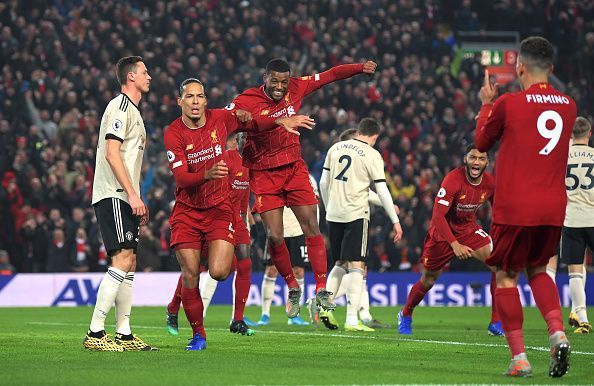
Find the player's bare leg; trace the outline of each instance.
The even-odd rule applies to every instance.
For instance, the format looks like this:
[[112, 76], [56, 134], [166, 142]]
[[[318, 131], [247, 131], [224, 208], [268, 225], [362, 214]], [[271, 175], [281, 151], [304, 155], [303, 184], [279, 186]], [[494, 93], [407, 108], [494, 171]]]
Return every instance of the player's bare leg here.
[[301, 297], [301, 291], [293, 273], [293, 268], [290, 259], [290, 255], [284, 239], [282, 214], [283, 216], [283, 207], [281, 207], [261, 213], [261, 217], [267, 232], [271, 258], [276, 268], [287, 284], [289, 291], [286, 307], [286, 313], [289, 318], [297, 316], [300, 310], [300, 306], [299, 302]]
[[400, 334], [408, 335], [412, 334], [412, 315], [415, 307], [421, 302], [428, 291], [433, 287], [443, 270], [441, 269], [437, 271], [433, 271], [425, 270], [422, 274], [420, 279], [414, 284], [409, 293], [405, 305], [398, 315], [398, 329]]
[[574, 313], [577, 318], [578, 325], [574, 332], [581, 334], [587, 334], [591, 333], [592, 327], [588, 320], [586, 308], [586, 296], [584, 284], [585, 275], [584, 264], [568, 264], [569, 281], [570, 293], [572, 305], [572, 313]]
[[231, 268], [235, 247], [233, 244], [225, 240], [213, 240], [209, 242], [208, 254], [209, 258], [208, 264], [210, 277], [218, 281], [223, 281], [229, 276]]
[[[501, 321], [497, 309], [495, 299], [495, 294], [497, 286], [496, 278], [495, 269], [494, 267], [489, 267], [492, 272], [491, 274], [490, 291], [492, 301], [491, 308], [491, 319], [487, 329], [488, 334], [494, 336], [503, 336], [504, 334], [501, 324]], [[490, 244], [473, 251], [472, 256], [473, 257], [483, 262], [488, 258], [492, 250], [492, 246]]]
[[332, 294], [326, 290], [327, 264], [326, 248], [324, 240], [319, 228], [317, 216], [317, 205], [305, 205], [301, 206], [292, 206], [291, 208], [301, 227], [305, 236], [308, 253], [316, 285], [316, 303], [326, 310], [334, 309], [336, 306], [330, 299]]
[[251, 280], [251, 271], [250, 246], [247, 244], [238, 244], [235, 249], [235, 255], [237, 260], [234, 284], [235, 291], [234, 302], [234, 311], [233, 320], [230, 326], [230, 331], [234, 333], [250, 336], [255, 332], [248, 327], [244, 320], [244, 316], [245, 304], [249, 293]]
[[206, 336], [203, 324], [203, 303], [198, 289], [200, 269], [199, 267], [200, 261], [200, 253], [199, 249], [185, 248], [176, 249], [176, 257], [181, 268], [182, 280], [182, 287], [181, 292], [183, 308], [193, 331], [193, 338], [186, 347], [187, 350], [204, 350], [206, 347]]
[[535, 302], [547, 324], [549, 335], [549, 339], [551, 350], [551, 356], [549, 370], [550, 377], [560, 377], [564, 375], [569, 368], [570, 345], [564, 331], [564, 327], [560, 305], [560, 301], [557, 288], [555, 284], [546, 273], [546, 266], [530, 267], [525, 270], [531, 287]]

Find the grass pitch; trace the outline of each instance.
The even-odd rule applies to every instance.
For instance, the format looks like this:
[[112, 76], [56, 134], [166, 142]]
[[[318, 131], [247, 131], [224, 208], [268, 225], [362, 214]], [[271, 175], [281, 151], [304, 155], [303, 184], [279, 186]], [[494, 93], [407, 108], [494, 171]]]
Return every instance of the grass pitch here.
[[[99, 353], [85, 351], [81, 345], [93, 308], [0, 308], [0, 360], [3, 385], [56, 384], [88, 385], [143, 384], [177, 385], [190, 384], [356, 384], [453, 383], [594, 384], [594, 335], [569, 335], [573, 350], [570, 372], [561, 379], [548, 378], [548, 344], [545, 324], [536, 308], [525, 309], [524, 329], [528, 356], [535, 372], [532, 379], [512, 379], [501, 375], [510, 362], [505, 338], [488, 336], [486, 331], [490, 310], [486, 308], [438, 308], [420, 307], [416, 309], [413, 322], [414, 334], [408, 337], [400, 336], [395, 329], [397, 308], [372, 308], [373, 317], [392, 324], [392, 328], [371, 333], [348, 333], [304, 326], [288, 326], [282, 307], [273, 307], [270, 326], [258, 328], [255, 335], [250, 337], [231, 334], [228, 330], [231, 306], [213, 306], [207, 311], [207, 350], [202, 352], [186, 352], [184, 348], [191, 333], [184, 314], [180, 313], [180, 337], [169, 336], [164, 328], [165, 308], [137, 307], [133, 309], [132, 321], [133, 331], [150, 344], [161, 348], [158, 352]], [[245, 314], [253, 320], [258, 320], [259, 308], [249, 306]], [[340, 322], [344, 322], [344, 307], [340, 307], [336, 314]], [[110, 335], [114, 333], [112, 324], [107, 330]], [[113, 323], [113, 309], [110, 317], [107, 322]]]

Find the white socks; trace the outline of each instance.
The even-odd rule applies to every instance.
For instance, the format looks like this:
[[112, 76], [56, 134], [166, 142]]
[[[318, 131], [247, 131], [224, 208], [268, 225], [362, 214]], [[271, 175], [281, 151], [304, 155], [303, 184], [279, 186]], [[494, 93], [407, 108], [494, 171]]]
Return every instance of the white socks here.
[[363, 321], [370, 321], [373, 319], [370, 313], [369, 296], [366, 279], [363, 279], [362, 289], [361, 296], [359, 312], [359, 318]]
[[89, 329], [93, 332], [97, 332], [105, 330], [105, 320], [116, 298], [119, 289], [125, 277], [126, 273], [116, 268], [109, 268], [98, 289], [97, 298]]
[[203, 275], [202, 273], [200, 276], [199, 288], [204, 307], [203, 310], [203, 317], [205, 317], [208, 307], [216, 290], [218, 283], [218, 281], [214, 279], [210, 276], [208, 272]]
[[134, 272], [128, 272], [120, 286], [115, 299], [116, 317], [116, 332], [125, 335], [131, 335], [130, 318], [132, 303], [132, 286], [134, 278]]
[[359, 323], [358, 312], [360, 307], [360, 303], [363, 284], [363, 270], [359, 268], [350, 268], [349, 271], [350, 279], [349, 284], [347, 290], [347, 306], [346, 325], [356, 325]]
[[348, 272], [344, 267], [336, 265], [334, 266], [328, 275], [327, 279], [326, 288], [329, 291], [333, 293], [331, 300], [335, 299], [339, 297], [337, 294], [343, 278]]
[[300, 303], [302, 305], [304, 304], [305, 290], [305, 284], [304, 286], [305, 281], [304, 278], [298, 279], [296, 277], [296, 280], [301, 290], [301, 294]]
[[274, 295], [275, 286], [276, 278], [265, 275], [264, 274], [261, 291], [262, 303], [262, 315], [270, 316], [270, 310]]
[[586, 309], [586, 297], [584, 285], [584, 275], [581, 273], [569, 273], [569, 279], [570, 295], [572, 303], [572, 312], [575, 312], [577, 315], [580, 323], [587, 323], [588, 321]]
[[550, 276], [554, 283], [556, 283], [556, 268], [551, 267], [547, 266], [546, 269], [546, 273]]

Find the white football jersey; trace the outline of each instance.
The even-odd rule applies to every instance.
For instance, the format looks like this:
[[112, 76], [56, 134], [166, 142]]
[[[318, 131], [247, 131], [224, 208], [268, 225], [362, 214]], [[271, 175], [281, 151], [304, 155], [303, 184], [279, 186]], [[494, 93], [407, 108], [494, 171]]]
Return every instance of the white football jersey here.
[[369, 189], [372, 183], [385, 182], [384, 163], [380, 153], [370, 145], [358, 139], [352, 139], [336, 143], [328, 151], [323, 167], [328, 173], [328, 200], [326, 204], [326, 217], [328, 221], [345, 223], [360, 219], [369, 219], [370, 215], [369, 198]]
[[125, 94], [121, 94], [109, 102], [102, 117], [98, 142], [92, 199], [93, 205], [105, 198], [118, 198], [128, 203], [127, 195], [117, 180], [105, 157], [107, 139], [114, 139], [122, 142], [120, 153], [131, 184], [136, 192], [140, 197], [140, 178], [146, 139], [146, 133], [144, 124], [138, 108]]
[[567, 172], [565, 181], [568, 199], [564, 226], [577, 228], [586, 227], [594, 227], [594, 148], [587, 145], [578, 144], [570, 147], [568, 158]]

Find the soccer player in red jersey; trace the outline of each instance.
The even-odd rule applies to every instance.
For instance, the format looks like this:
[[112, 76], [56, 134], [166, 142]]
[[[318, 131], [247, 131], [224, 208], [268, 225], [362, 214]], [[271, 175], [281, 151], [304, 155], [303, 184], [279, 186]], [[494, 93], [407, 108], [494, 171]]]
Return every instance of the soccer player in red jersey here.
[[494, 195], [492, 235], [495, 248], [486, 263], [497, 268], [496, 307], [501, 317], [503, 328], [512, 356], [506, 375], [523, 377], [531, 376], [532, 370], [526, 356], [522, 331], [523, 315], [517, 284], [520, 272], [525, 271], [537, 306], [547, 324], [551, 349], [549, 376], [562, 377], [569, 367], [570, 346], [565, 334], [557, 288], [546, 272], [547, 262], [556, 250], [564, 220], [567, 200], [565, 178], [570, 139], [577, 112], [575, 103], [572, 98], [558, 91], [547, 82], [553, 68], [553, 47], [545, 38], [529, 37], [521, 42], [516, 69], [522, 91], [497, 97], [497, 86], [490, 83], [487, 70], [480, 93], [482, 106], [478, 116], [474, 142], [480, 151], [487, 151], [501, 139], [495, 167], [496, 190]]
[[[249, 170], [243, 166], [239, 148], [238, 133], [232, 133], [227, 139], [227, 148], [226, 153], [228, 160], [230, 190], [230, 200], [234, 212], [233, 219], [234, 236], [236, 246], [231, 270], [236, 272], [234, 283], [235, 291], [233, 320], [230, 326], [230, 331], [244, 335], [253, 335], [253, 330], [249, 329], [244, 320], [245, 303], [249, 294], [251, 279], [250, 239], [246, 218], [249, 204]], [[172, 335], [178, 335], [178, 313], [181, 303], [182, 275], [178, 282], [172, 301], [167, 305], [167, 331]], [[200, 291], [204, 305], [203, 316], [205, 317], [208, 306], [217, 286], [217, 281], [213, 279], [207, 274], [205, 281], [201, 282]], [[204, 268], [208, 257], [208, 247], [204, 244], [201, 253], [202, 269], [207, 272], [208, 268]]]
[[[302, 158], [299, 137], [278, 128], [270, 132], [248, 132], [243, 158], [244, 165], [250, 169], [250, 187], [256, 197], [254, 211], [260, 213], [268, 233], [271, 257], [274, 264], [288, 285], [289, 291], [286, 311], [289, 318], [299, 315], [301, 291], [293, 273], [289, 252], [284, 241], [282, 216], [284, 206], [291, 208], [299, 222], [306, 238], [306, 244], [316, 284], [316, 303], [324, 309], [332, 309], [336, 306], [330, 299], [326, 288], [327, 261], [325, 244], [317, 220], [317, 200], [309, 180], [307, 166]], [[283, 59], [273, 59], [267, 64], [264, 76], [264, 85], [248, 89], [238, 96], [227, 108], [231, 110], [238, 109], [248, 110], [254, 117], [266, 116], [275, 117], [293, 116], [299, 111], [303, 98], [325, 85], [332, 82], [359, 74], [374, 74], [378, 65], [370, 60], [364, 63], [340, 65], [314, 75], [297, 78], [290, 76], [290, 65]]]
[[186, 315], [193, 330], [193, 338], [187, 346], [187, 350], [202, 350], [206, 348], [206, 336], [203, 325], [203, 306], [198, 288], [200, 252], [203, 243], [208, 241], [209, 273], [215, 280], [223, 280], [229, 275], [235, 244], [232, 209], [229, 196], [230, 189], [228, 178], [227, 158], [223, 150], [228, 134], [238, 130], [247, 130], [256, 131], [274, 128], [279, 125], [289, 130], [297, 126], [312, 127], [314, 121], [306, 116], [284, 117], [257, 117], [253, 121], [249, 112], [241, 111], [232, 112], [222, 109], [206, 109], [207, 101], [203, 85], [198, 79], [190, 78], [181, 83], [178, 101], [183, 113], [166, 128], [164, 135], [164, 142], [170, 166], [177, 186], [175, 192], [176, 203], [170, 216], [171, 236], [171, 246], [174, 250], [182, 271], [182, 281], [181, 298]]
[[[399, 334], [412, 334], [412, 316], [414, 309], [423, 299], [425, 295], [433, 286], [445, 267], [451, 260], [455, 256], [462, 260], [473, 257], [484, 262], [489, 256], [492, 249], [492, 243], [490, 237], [479, 225], [476, 221], [476, 211], [487, 201], [492, 200], [495, 183], [493, 176], [484, 172], [489, 162], [488, 153], [478, 151], [474, 144], [468, 147], [464, 159], [464, 166], [460, 166], [446, 175], [435, 199], [429, 231], [425, 239], [422, 260], [425, 269], [419, 281], [414, 284], [409, 294], [405, 305], [398, 315]], [[490, 290], [493, 299], [491, 321], [488, 327], [489, 334], [499, 336], [503, 335], [494, 301], [494, 292], [496, 288], [495, 274], [492, 273]]]

